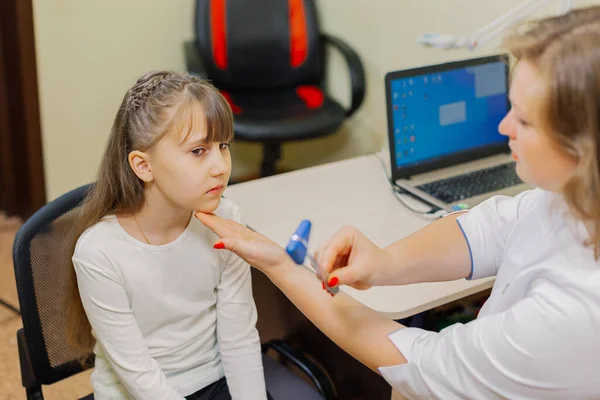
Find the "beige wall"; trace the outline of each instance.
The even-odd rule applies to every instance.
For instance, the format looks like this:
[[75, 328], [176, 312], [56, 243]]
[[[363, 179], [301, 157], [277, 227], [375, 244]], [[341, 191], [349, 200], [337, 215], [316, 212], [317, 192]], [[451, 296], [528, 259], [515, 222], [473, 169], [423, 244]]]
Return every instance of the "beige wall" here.
[[[34, 10], [46, 180], [48, 198], [52, 199], [72, 188], [93, 180], [116, 109], [125, 91], [142, 72], [152, 69], [165, 68], [184, 70], [182, 42], [192, 38], [193, 0], [160, 1], [156, 0], [105, 0], [100, 2], [87, 0], [34, 0]], [[283, 155], [287, 167], [300, 168], [379, 150], [387, 142], [384, 87], [384, 74], [392, 70], [491, 53], [498, 43], [496, 39], [472, 54], [467, 51], [446, 51], [424, 48], [416, 43], [416, 37], [429, 30], [460, 34], [470, 33], [523, 1], [516, 0], [372, 0], [317, 0], [324, 30], [344, 38], [362, 57], [367, 73], [367, 96], [362, 108], [336, 135], [303, 143], [285, 145]], [[233, 149], [235, 177], [257, 170], [260, 154], [260, 147], [237, 142]], [[340, 56], [334, 53], [329, 74], [331, 88], [335, 96], [347, 104], [349, 94], [347, 73]], [[556, 12], [559, 8], [557, 3], [539, 12], [543, 14]], [[573, 1], [576, 6], [599, 1]]]

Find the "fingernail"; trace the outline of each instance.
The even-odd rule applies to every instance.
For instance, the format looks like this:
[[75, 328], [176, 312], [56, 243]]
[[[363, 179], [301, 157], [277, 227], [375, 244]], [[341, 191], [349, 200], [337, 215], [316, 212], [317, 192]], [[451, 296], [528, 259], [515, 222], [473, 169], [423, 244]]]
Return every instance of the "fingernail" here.
[[224, 243], [220, 242], [218, 242], [214, 244], [213, 248], [216, 249], [224, 249], [225, 247]]
[[322, 287], [324, 291], [326, 288], [325, 284], [326, 283], [322, 282]]
[[328, 285], [329, 287], [333, 287], [337, 285], [339, 282], [338, 278], [336, 277], [332, 277], [329, 282]]

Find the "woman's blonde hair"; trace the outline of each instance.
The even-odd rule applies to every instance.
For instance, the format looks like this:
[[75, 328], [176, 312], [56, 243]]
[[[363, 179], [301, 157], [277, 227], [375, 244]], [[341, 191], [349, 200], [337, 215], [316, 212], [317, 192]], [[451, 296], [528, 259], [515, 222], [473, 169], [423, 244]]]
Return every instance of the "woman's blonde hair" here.
[[[165, 71], [149, 72], [139, 78], [134, 86], [127, 91], [117, 112], [103, 157], [98, 172], [96, 181], [81, 208], [74, 228], [69, 250], [72, 256], [79, 236], [87, 229], [108, 215], [122, 213], [137, 213], [143, 206], [145, 201], [144, 194], [144, 184], [131, 169], [127, 155], [134, 150], [147, 151], [166, 134], [187, 123], [181, 116], [190, 107], [201, 107], [206, 123], [207, 142], [228, 142], [233, 136], [233, 119], [230, 106], [217, 89], [206, 80], [196, 76]], [[82, 352], [90, 352], [95, 342], [80, 298], [74, 269], [71, 263], [67, 299], [68, 326], [66, 331], [73, 346]]]
[[540, 72], [543, 84], [537, 116], [542, 130], [549, 135], [563, 150], [577, 161], [576, 174], [564, 185], [563, 194], [572, 213], [591, 228], [588, 244], [593, 248], [597, 260], [600, 254], [600, 165], [599, 161], [600, 149], [600, 5], [586, 8], [575, 9], [563, 15], [530, 22], [526, 25], [517, 27], [517, 31], [506, 38], [503, 43], [503, 47], [514, 56], [517, 62], [524, 61], [534, 65]]

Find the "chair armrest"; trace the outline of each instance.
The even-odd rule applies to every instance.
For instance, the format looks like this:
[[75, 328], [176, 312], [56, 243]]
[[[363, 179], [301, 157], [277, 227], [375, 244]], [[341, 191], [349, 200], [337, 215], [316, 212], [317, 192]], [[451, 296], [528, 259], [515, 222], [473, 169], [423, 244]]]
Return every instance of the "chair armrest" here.
[[365, 74], [362, 62], [358, 55], [346, 42], [339, 38], [328, 34], [321, 34], [321, 39], [324, 44], [329, 44], [338, 49], [344, 57], [347, 63], [350, 72], [352, 96], [351, 105], [350, 109], [345, 113], [349, 118], [361, 105], [364, 99], [365, 91]]
[[22, 383], [23, 387], [26, 389], [27, 399], [36, 399], [43, 400], [43, 396], [41, 386], [35, 377], [31, 360], [26, 343], [23, 329], [22, 328], [17, 331], [17, 337], [18, 351], [20, 364]]
[[207, 76], [206, 70], [204, 64], [204, 63], [197, 50], [195, 41], [184, 41], [184, 53], [186, 65], [187, 70], [192, 73], [205, 77]]
[[325, 400], [334, 400], [337, 398], [332, 383], [325, 372], [317, 365], [305, 356], [283, 341], [279, 340], [272, 340], [262, 345], [262, 352], [265, 353], [270, 349], [274, 350], [278, 353], [285, 359], [304, 372], [312, 381], [321, 395], [323, 396]]

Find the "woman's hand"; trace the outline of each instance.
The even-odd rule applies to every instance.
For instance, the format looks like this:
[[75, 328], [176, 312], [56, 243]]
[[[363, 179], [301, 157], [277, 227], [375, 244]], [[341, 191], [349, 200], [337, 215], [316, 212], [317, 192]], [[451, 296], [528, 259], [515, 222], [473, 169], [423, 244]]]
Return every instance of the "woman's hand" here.
[[392, 264], [391, 255], [386, 251], [378, 247], [354, 227], [344, 227], [325, 243], [321, 245], [315, 255], [316, 260], [326, 273], [330, 273], [328, 280], [329, 286], [335, 286], [339, 284], [349, 285], [357, 289], [366, 289], [378, 284], [378, 274], [384, 268]]
[[198, 211], [194, 216], [199, 220], [216, 234], [221, 240], [215, 244], [215, 248], [223, 248], [231, 251], [243, 259], [249, 264], [267, 274], [270, 270], [290, 260], [283, 248], [264, 236], [232, 220], [227, 220], [213, 214], [206, 214]]

